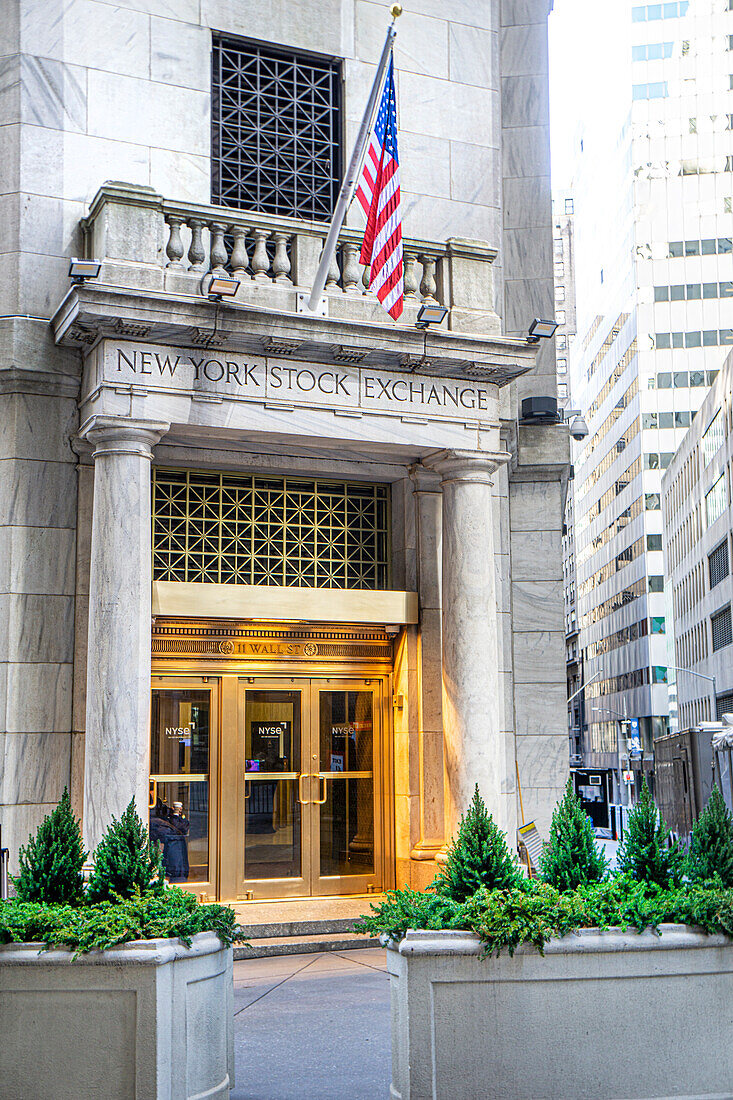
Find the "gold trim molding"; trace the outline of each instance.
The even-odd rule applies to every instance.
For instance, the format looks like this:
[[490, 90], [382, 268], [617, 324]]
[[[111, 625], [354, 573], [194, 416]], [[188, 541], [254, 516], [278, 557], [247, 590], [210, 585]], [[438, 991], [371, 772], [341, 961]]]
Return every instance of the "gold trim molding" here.
[[362, 661], [391, 666], [393, 655], [391, 638], [384, 629], [376, 627], [319, 627], [306, 624], [254, 623], [201, 619], [193, 620], [158, 618], [154, 620], [152, 631], [152, 656], [154, 661], [198, 658], [231, 662], [237, 660], [273, 662], [325, 662], [332, 663]]
[[357, 590], [158, 581], [154, 581], [152, 595], [153, 615], [178, 618], [254, 620], [271, 623], [281, 621], [309, 623], [395, 625], [413, 624], [418, 622], [418, 597], [416, 592]]

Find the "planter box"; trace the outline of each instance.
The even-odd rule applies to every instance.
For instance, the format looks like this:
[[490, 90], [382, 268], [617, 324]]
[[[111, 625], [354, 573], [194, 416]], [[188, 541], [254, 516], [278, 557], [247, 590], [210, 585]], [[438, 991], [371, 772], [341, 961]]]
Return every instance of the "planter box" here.
[[524, 944], [512, 957], [480, 958], [481, 946], [477, 936], [463, 932], [410, 931], [400, 945], [390, 944], [387, 954], [391, 986], [393, 1071], [392, 1100], [529, 1100], [630, 1100], [672, 1098], [719, 1100], [733, 1097], [733, 940], [679, 925], [663, 925], [662, 934], [588, 930], [547, 943], [544, 958]]
[[224, 948], [216, 935], [208, 932], [195, 935], [190, 950], [176, 938], [142, 941], [72, 959], [71, 951], [53, 950], [39, 954], [39, 944], [14, 944], [0, 947], [0, 1095], [20, 1100], [157, 1100], [224, 1100], [233, 1084], [233, 960], [231, 948]]

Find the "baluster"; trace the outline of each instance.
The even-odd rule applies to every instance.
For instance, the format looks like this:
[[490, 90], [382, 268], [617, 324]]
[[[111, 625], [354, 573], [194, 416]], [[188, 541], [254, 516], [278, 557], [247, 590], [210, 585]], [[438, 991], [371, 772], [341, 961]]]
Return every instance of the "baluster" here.
[[195, 218], [189, 218], [188, 225], [191, 231], [191, 240], [188, 252], [188, 258], [190, 262], [190, 270], [195, 271], [204, 271], [205, 250], [202, 237], [203, 221]]
[[170, 233], [168, 242], [166, 248], [166, 253], [169, 261], [166, 266], [170, 268], [182, 269], [184, 265], [181, 261], [184, 254], [184, 247], [181, 235], [181, 226], [184, 222], [183, 218], [173, 216], [169, 216], [166, 220], [170, 228]]
[[224, 237], [227, 227], [224, 223], [210, 223], [210, 268], [213, 273], [222, 275], [227, 273], [225, 269], [228, 258]]
[[269, 276], [270, 262], [266, 247], [266, 242], [269, 235], [267, 230], [259, 229], [255, 229], [253, 233], [255, 244], [251, 264], [254, 279], [261, 281], [268, 280]]
[[275, 243], [275, 250], [272, 267], [275, 282], [282, 283], [292, 284], [290, 277], [291, 263], [288, 254], [287, 248], [290, 238], [289, 234], [282, 232], [275, 232], [273, 235]]
[[339, 282], [341, 276], [338, 259], [338, 246], [334, 251], [332, 255], [325, 284], [325, 290], [337, 290]]
[[249, 261], [246, 244], [247, 228], [240, 226], [232, 226], [230, 229], [234, 240], [230, 261], [231, 270], [233, 275], [240, 279], [249, 278], [246, 271]]
[[405, 299], [416, 299], [419, 283], [416, 269], [417, 261], [417, 254], [405, 252], [403, 255], [403, 269], [404, 295]]
[[370, 265], [364, 265], [362, 276], [361, 280], [364, 288], [364, 294], [367, 294], [369, 292], [370, 284]]
[[423, 254], [419, 256], [423, 266], [422, 279], [420, 285], [420, 291], [424, 302], [436, 302], [437, 285], [435, 275], [436, 261], [437, 257]]
[[360, 293], [358, 285], [360, 278], [360, 271], [358, 259], [359, 252], [359, 248], [355, 243], [347, 242], [342, 245], [342, 259], [343, 263], [342, 282], [344, 292], [351, 294]]

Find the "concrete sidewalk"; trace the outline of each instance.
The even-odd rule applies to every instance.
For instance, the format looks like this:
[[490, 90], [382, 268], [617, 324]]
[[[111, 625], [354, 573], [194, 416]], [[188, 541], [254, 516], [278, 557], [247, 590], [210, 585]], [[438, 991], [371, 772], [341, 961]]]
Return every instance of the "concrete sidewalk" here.
[[232, 1100], [388, 1100], [391, 1071], [391, 1048], [389, 1014], [389, 988], [384, 950], [365, 949], [352, 951], [253, 959], [234, 963], [236, 1085], [231, 1094]]

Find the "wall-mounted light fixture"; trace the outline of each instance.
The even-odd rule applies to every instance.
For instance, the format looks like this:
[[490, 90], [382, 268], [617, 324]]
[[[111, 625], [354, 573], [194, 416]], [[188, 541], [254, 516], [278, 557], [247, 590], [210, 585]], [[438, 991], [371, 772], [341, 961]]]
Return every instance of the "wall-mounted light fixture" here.
[[419, 309], [416, 322], [416, 327], [421, 328], [426, 328], [431, 324], [440, 324], [444, 320], [448, 313], [448, 309], [436, 303], [429, 305], [423, 304]]
[[68, 274], [73, 284], [81, 284], [87, 279], [93, 279], [98, 277], [101, 269], [101, 261], [93, 260], [85, 260], [73, 257], [70, 261]]
[[558, 326], [557, 321], [535, 318], [531, 323], [528, 330], [527, 343], [538, 343], [541, 338], [549, 339], [553, 337]]
[[213, 301], [220, 301], [225, 297], [230, 298], [235, 296], [241, 284], [241, 280], [225, 275], [216, 275], [212, 273], [207, 273], [202, 280], [201, 285], [201, 293]]

